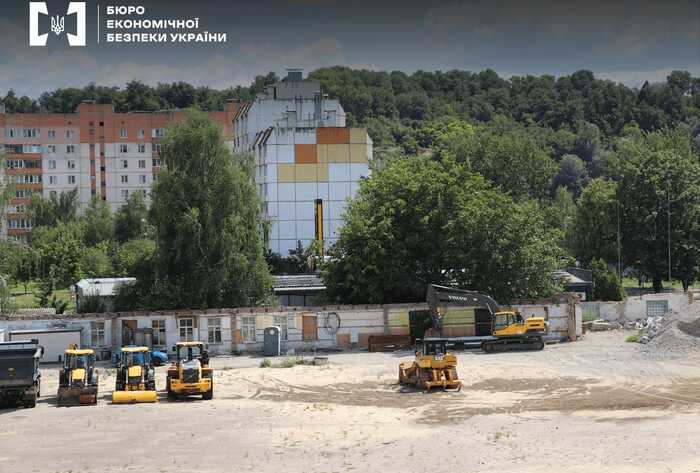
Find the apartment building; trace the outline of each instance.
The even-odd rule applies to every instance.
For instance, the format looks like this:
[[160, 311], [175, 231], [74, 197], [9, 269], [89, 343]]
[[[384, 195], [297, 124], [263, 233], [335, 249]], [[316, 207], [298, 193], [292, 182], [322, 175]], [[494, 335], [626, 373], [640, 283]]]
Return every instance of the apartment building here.
[[[148, 200], [151, 186], [160, 169], [160, 142], [167, 124], [185, 119], [182, 111], [116, 113], [112, 104], [81, 103], [75, 114], [44, 113], [8, 114], [0, 107], [0, 148], [5, 150], [6, 165], [5, 172], [13, 183], [14, 195], [10, 202], [5, 223], [0, 229], [9, 238], [25, 239], [33, 224], [26, 214], [26, 208], [33, 193], [40, 193], [47, 197], [77, 188], [81, 209], [88, 205], [93, 196], [99, 196], [110, 204], [112, 210], [117, 210], [134, 192], [140, 192]], [[213, 119], [221, 123], [227, 140], [231, 144], [233, 118], [236, 108], [236, 102], [228, 102], [223, 111], [210, 113]]]
[[236, 151], [253, 152], [255, 156], [257, 188], [263, 202], [262, 212], [272, 222], [266, 239], [268, 248], [285, 256], [301, 242], [306, 247], [315, 239], [334, 242], [343, 223], [345, 209], [348, 199], [354, 196], [361, 179], [370, 175], [369, 163], [372, 158], [372, 142], [365, 129], [347, 128], [345, 112], [338, 100], [327, 98], [318, 81], [304, 80], [300, 69], [290, 69], [285, 79], [269, 87], [252, 101], [240, 105], [233, 122], [233, 144]]

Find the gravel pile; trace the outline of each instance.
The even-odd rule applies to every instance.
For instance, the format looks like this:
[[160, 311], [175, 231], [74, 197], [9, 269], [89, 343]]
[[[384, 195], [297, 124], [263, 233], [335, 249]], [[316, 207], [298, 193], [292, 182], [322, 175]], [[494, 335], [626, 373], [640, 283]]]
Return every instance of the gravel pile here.
[[640, 329], [639, 342], [645, 344], [643, 351], [654, 359], [667, 359], [685, 357], [692, 353], [700, 350], [700, 304], [694, 304], [677, 311], [670, 311], [662, 317], [648, 318]]

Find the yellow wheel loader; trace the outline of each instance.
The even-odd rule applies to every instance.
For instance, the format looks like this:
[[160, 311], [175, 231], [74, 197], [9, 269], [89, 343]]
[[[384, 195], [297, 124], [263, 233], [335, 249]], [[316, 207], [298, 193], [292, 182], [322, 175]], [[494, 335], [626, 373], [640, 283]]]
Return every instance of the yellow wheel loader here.
[[193, 395], [201, 395], [203, 400], [210, 400], [213, 396], [213, 371], [209, 364], [209, 358], [203, 342], [194, 341], [192, 342], [179, 342], [175, 345], [176, 359], [169, 368], [167, 375], [167, 389], [168, 399], [173, 400], [180, 396]]
[[71, 346], [64, 352], [64, 363], [62, 368], [59, 373], [59, 385], [57, 395], [57, 406], [93, 405], [97, 403], [98, 385], [98, 371], [95, 367], [95, 352], [91, 349], [79, 349], [75, 346]]
[[461, 384], [457, 372], [457, 357], [446, 350], [447, 343], [443, 340], [435, 341], [423, 341], [422, 349], [415, 352], [415, 360], [411, 362], [401, 363], [399, 367], [399, 383], [403, 385], [412, 384], [427, 392], [438, 386], [444, 390], [461, 390]]
[[150, 351], [149, 347], [130, 347], [121, 348], [121, 357], [117, 368], [116, 383], [112, 398], [112, 402], [117, 404], [128, 403], [148, 403], [157, 401], [157, 396], [155, 382], [155, 371], [151, 362]]

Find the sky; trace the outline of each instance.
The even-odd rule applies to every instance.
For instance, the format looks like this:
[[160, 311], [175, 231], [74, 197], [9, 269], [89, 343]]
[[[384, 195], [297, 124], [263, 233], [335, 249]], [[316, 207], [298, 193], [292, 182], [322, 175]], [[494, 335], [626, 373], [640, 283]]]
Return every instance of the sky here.
[[[248, 84], [257, 75], [273, 71], [282, 76], [287, 66], [302, 66], [307, 72], [319, 67], [337, 65], [376, 70], [482, 70], [489, 67], [505, 77], [528, 74], [565, 75], [584, 68], [592, 71], [598, 76], [638, 87], [645, 81], [662, 81], [673, 69], [684, 69], [700, 77], [700, 0], [578, 0], [479, 0], [475, 1], [361, 0], [193, 0], [87, 1], [87, 47], [69, 47], [64, 34], [76, 31], [75, 16], [66, 16], [66, 32], [58, 36], [50, 32], [46, 47], [29, 47], [29, 1], [4, 0], [0, 15], [0, 95], [10, 90], [37, 98], [41, 92], [67, 86], [82, 86], [91, 83], [122, 86], [134, 78], [149, 83], [182, 81], [219, 88]], [[189, 19], [197, 17], [201, 31], [226, 33], [227, 43], [150, 43], [120, 44], [106, 42], [106, 19]], [[144, 15], [106, 16], [106, 6], [144, 6]], [[49, 15], [66, 14], [67, 0], [48, 0]], [[40, 33], [49, 31], [49, 17], [41, 15]], [[99, 45], [97, 41], [98, 22], [101, 32]]]

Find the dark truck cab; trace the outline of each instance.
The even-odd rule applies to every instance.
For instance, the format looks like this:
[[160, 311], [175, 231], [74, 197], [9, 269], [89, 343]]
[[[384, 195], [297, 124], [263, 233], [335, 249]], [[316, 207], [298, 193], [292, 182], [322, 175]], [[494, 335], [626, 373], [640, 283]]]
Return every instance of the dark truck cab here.
[[23, 341], [0, 342], [0, 404], [13, 406], [22, 403], [26, 408], [34, 407], [40, 394], [40, 380], [39, 361], [43, 354], [43, 348], [39, 345], [38, 340], [27, 340]]

